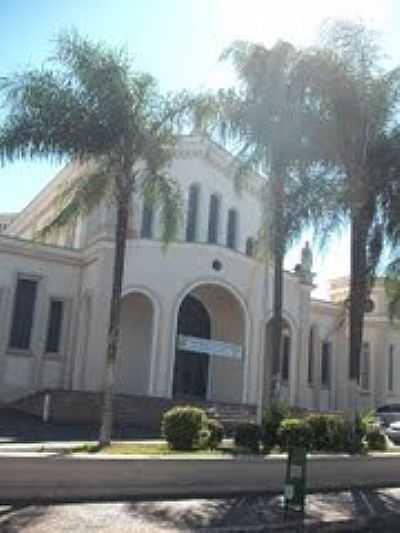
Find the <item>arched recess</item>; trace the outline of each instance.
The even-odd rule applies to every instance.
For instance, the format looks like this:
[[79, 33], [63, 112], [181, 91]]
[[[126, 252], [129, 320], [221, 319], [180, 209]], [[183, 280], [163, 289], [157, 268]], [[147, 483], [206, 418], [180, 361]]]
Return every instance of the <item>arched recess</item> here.
[[118, 352], [117, 375], [115, 391], [120, 394], [151, 394], [152, 390], [155, 343], [156, 321], [158, 313], [153, 300], [150, 295], [142, 291], [136, 290], [129, 292], [123, 296], [121, 307], [120, 332], [120, 340]]
[[[280, 367], [278, 387], [279, 399], [288, 402], [290, 401], [290, 386], [293, 375], [293, 371], [294, 345], [294, 324], [284, 315], [282, 326], [282, 335], [280, 359]], [[264, 364], [263, 379], [263, 401], [264, 405], [268, 404], [271, 397], [272, 360], [273, 318], [266, 322], [265, 329]]]
[[[177, 306], [177, 316], [174, 343], [175, 358], [171, 375], [171, 390], [174, 396], [178, 397], [183, 388], [185, 397], [239, 403], [243, 401], [246, 380], [247, 354], [246, 342], [248, 325], [248, 315], [243, 303], [229, 288], [218, 283], [205, 282], [196, 284], [187, 290], [180, 299]], [[180, 349], [179, 335], [187, 335], [225, 342], [234, 345], [241, 350], [241, 357], [226, 357], [219, 355], [211, 355], [192, 352], [186, 362], [181, 362], [188, 356], [187, 352]], [[183, 372], [186, 367], [186, 378], [193, 384], [197, 379], [198, 386], [182, 387]], [[201, 315], [201, 319], [195, 330], [196, 317], [195, 319], [196, 308]], [[193, 324], [189, 329], [185, 329], [185, 324]], [[191, 313], [191, 317], [183, 317], [187, 313]], [[202, 359], [202, 363], [195, 362], [198, 358]], [[193, 305], [194, 300], [197, 304]]]

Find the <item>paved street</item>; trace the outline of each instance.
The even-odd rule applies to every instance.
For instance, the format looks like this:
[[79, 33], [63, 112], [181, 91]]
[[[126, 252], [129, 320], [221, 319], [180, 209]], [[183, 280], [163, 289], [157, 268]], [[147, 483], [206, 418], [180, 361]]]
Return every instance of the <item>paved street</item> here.
[[294, 513], [285, 517], [282, 511], [280, 497], [246, 497], [221, 500], [186, 500], [166, 502], [139, 502], [97, 503], [39, 506], [34, 505], [18, 506], [0, 506], [0, 533], [12, 533], [21, 531], [25, 533], [72, 532], [77, 533], [91, 531], [110, 533], [143, 532], [149, 533], [187, 531], [221, 532], [256, 531], [281, 531], [287, 533], [306, 531], [333, 531], [350, 532], [355, 531], [388, 533], [400, 531], [400, 489], [387, 489], [372, 491], [353, 491], [338, 493], [317, 494], [309, 496], [306, 515], [304, 520]]

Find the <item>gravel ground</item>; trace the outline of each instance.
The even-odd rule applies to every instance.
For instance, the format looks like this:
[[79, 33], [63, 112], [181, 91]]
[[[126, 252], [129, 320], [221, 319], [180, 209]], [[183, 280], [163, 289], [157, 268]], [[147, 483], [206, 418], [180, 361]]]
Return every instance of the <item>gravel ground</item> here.
[[71, 532], [78, 533], [92, 531], [109, 533], [142, 532], [150, 533], [187, 531], [218, 532], [238, 532], [279, 531], [287, 533], [308, 532], [352, 532], [357, 531], [387, 533], [400, 531], [400, 489], [384, 489], [372, 491], [352, 491], [336, 493], [313, 494], [308, 497], [305, 518], [293, 513], [285, 517], [281, 505], [281, 498], [277, 496], [263, 497], [248, 497], [214, 500], [210, 499], [146, 502], [95, 503], [40, 506], [35, 505], [15, 506], [0, 506], [0, 532], [5, 533], [23, 532], [28, 533], [59, 533]]

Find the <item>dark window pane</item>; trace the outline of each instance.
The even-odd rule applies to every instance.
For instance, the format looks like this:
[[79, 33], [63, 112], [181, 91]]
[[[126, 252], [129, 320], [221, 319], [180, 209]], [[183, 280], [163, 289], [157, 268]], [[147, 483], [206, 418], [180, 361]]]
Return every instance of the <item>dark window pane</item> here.
[[63, 314], [63, 302], [56, 300], [52, 300], [50, 306], [48, 325], [47, 331], [46, 350], [47, 353], [58, 353], [59, 351], [61, 334]]
[[26, 350], [30, 349], [30, 344], [35, 304], [37, 288], [37, 281], [28, 279], [24, 279], [18, 279], [15, 298], [13, 318], [9, 344], [10, 348]]
[[370, 346], [368, 342], [364, 342], [362, 346], [361, 355], [361, 360], [359, 384], [363, 390], [369, 390], [369, 385], [370, 363]]
[[287, 381], [288, 381], [289, 377], [290, 355], [290, 338], [288, 335], [284, 335], [283, 338], [283, 348], [282, 369], [282, 380]]
[[388, 372], [388, 390], [392, 392], [393, 390], [393, 381], [394, 361], [394, 346], [390, 344], [389, 351]]
[[192, 242], [196, 240], [197, 225], [198, 203], [198, 197], [199, 195], [197, 186], [191, 186], [189, 192], [188, 212], [187, 216], [186, 237], [186, 241]]
[[246, 255], [250, 256], [248, 257], [252, 257], [254, 256], [255, 248], [255, 242], [253, 238], [249, 237], [246, 242]]
[[309, 336], [308, 351], [308, 383], [311, 384], [314, 382], [314, 331], [312, 327], [310, 330]]
[[214, 244], [218, 242], [219, 216], [219, 211], [220, 205], [219, 198], [215, 195], [211, 195], [210, 200], [209, 216], [208, 235], [208, 242]]
[[230, 209], [228, 213], [228, 217], [227, 238], [227, 247], [231, 248], [232, 249], [236, 249], [237, 243], [237, 213], [234, 209]]
[[330, 362], [331, 354], [331, 346], [330, 342], [322, 342], [321, 363], [321, 385], [328, 388], [330, 387], [330, 374], [331, 360]]
[[153, 238], [153, 226], [154, 210], [151, 204], [145, 202], [144, 204], [142, 217], [141, 234], [141, 238]]

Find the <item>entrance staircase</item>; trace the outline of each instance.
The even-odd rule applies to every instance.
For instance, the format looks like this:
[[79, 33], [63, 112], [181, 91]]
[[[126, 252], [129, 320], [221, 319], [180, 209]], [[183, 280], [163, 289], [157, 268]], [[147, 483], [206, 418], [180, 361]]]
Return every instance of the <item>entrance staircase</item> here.
[[[162, 415], [165, 411], [177, 405], [195, 405], [204, 409], [210, 418], [218, 419], [223, 425], [227, 434], [232, 433], [237, 425], [244, 422], [256, 422], [256, 405], [217, 402], [210, 402], [186, 399], [182, 400], [134, 395], [115, 395], [114, 400], [114, 416], [115, 426], [119, 429], [119, 433], [122, 437], [124, 428], [137, 428], [141, 433], [159, 434]], [[91, 426], [99, 425], [102, 402], [102, 394], [96, 393], [74, 391], [52, 390], [50, 391], [39, 391], [14, 402], [11, 406], [20, 411], [41, 417], [43, 413], [44, 399], [46, 394], [50, 394], [50, 421], [59, 423], [80, 424]]]

